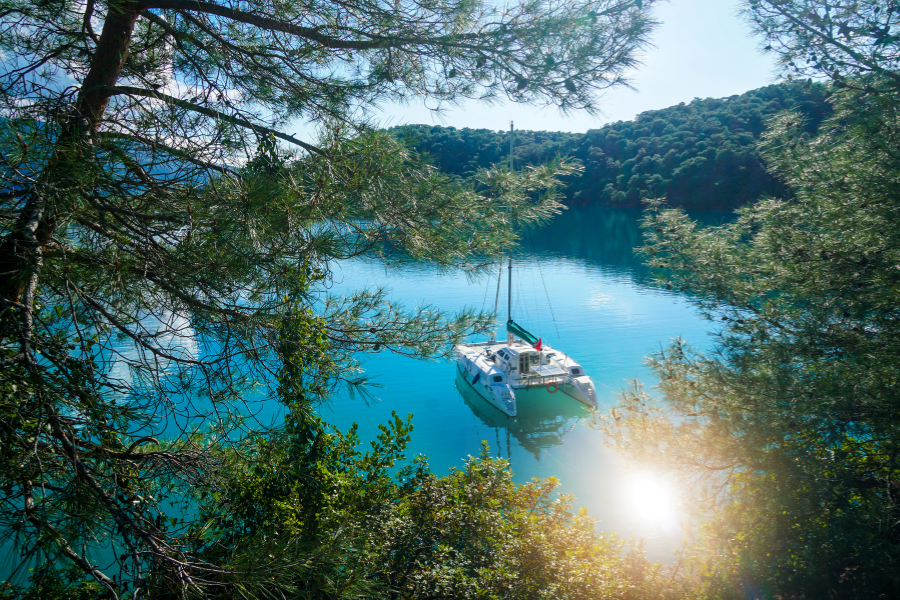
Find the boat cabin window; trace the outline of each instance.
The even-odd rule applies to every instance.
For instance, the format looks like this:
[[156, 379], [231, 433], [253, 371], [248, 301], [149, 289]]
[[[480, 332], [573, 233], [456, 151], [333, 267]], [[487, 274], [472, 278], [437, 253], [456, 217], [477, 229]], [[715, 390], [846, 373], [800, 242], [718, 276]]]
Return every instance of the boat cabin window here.
[[502, 382], [502, 376], [498, 375], [494, 375], [496, 376], [493, 376], [493, 380], [495, 383], [499, 383]]
[[571, 374], [576, 376], [581, 374], [581, 369], [576, 367], [571, 369]]

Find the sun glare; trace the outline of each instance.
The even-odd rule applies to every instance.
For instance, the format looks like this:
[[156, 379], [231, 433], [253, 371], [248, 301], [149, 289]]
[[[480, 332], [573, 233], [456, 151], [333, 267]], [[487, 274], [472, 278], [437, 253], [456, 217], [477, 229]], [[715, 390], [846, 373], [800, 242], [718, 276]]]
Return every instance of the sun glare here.
[[667, 526], [677, 525], [677, 497], [669, 485], [650, 475], [640, 475], [634, 477], [631, 487], [631, 498], [633, 511], [643, 520], [661, 524]]

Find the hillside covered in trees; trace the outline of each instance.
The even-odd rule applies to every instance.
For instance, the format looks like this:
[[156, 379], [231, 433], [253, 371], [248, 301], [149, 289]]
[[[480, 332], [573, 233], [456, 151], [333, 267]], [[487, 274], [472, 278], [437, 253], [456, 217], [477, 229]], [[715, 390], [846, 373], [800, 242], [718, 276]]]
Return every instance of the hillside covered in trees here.
[[[583, 134], [523, 130], [516, 132], [515, 159], [518, 165], [534, 165], [548, 162], [559, 154], [580, 160], [584, 167], [583, 176], [569, 179], [565, 190], [566, 202], [575, 205], [609, 205], [637, 207], [645, 197], [666, 197], [669, 205], [695, 209], [734, 208], [768, 195], [783, 195], [787, 189], [771, 174], [767, 173], [756, 146], [769, 120], [781, 111], [792, 109], [807, 117], [806, 132], [812, 134], [831, 111], [824, 86], [808, 83], [786, 83], [769, 86], [724, 99], [700, 99], [659, 110], [644, 112], [632, 121], [616, 122]], [[395, 126], [392, 131], [412, 144], [415, 149], [427, 153], [443, 171], [462, 176], [508, 159], [509, 132], [422, 125]]]

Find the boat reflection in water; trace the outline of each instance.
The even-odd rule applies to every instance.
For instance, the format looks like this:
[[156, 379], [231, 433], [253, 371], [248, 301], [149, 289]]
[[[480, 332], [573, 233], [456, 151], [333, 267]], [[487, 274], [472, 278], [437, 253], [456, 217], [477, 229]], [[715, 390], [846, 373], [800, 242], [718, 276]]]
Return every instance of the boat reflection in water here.
[[[563, 394], [548, 395], [543, 388], [536, 390], [523, 389], [517, 392], [517, 415], [513, 418], [508, 416], [493, 406], [477, 393], [457, 369], [455, 384], [465, 403], [479, 420], [497, 433], [497, 453], [510, 458], [510, 437], [514, 438], [518, 444], [539, 460], [542, 450], [562, 444], [564, 438], [577, 424], [580, 420], [589, 414], [588, 408], [578, 401]], [[500, 438], [501, 434], [506, 438], [503, 444]]]

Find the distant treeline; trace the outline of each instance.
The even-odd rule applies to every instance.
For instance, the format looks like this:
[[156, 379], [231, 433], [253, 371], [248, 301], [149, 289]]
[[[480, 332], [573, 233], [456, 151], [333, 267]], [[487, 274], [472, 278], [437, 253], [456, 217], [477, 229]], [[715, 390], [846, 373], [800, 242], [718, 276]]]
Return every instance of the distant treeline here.
[[[608, 205], [638, 207], [644, 197], [666, 197], [670, 205], [693, 209], [731, 209], [767, 195], [783, 196], [786, 192], [782, 183], [766, 172], [756, 147], [769, 119], [781, 111], [793, 109], [806, 116], [808, 133], [814, 133], [821, 121], [832, 112], [826, 100], [827, 87], [806, 82], [772, 85], [724, 99], [700, 99], [663, 109], [641, 113], [632, 121], [616, 122], [583, 134], [539, 131], [516, 131], [514, 156], [517, 165], [545, 163], [558, 155], [579, 159], [584, 165], [583, 176], [570, 179], [565, 190], [567, 203], [575, 205]], [[430, 155], [433, 161], [445, 172], [462, 176], [476, 169], [508, 161], [509, 131], [417, 125], [392, 127], [396, 134], [407, 139], [415, 148]]]

